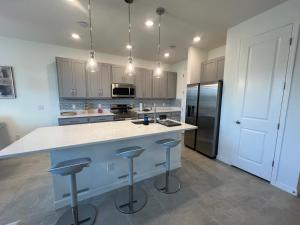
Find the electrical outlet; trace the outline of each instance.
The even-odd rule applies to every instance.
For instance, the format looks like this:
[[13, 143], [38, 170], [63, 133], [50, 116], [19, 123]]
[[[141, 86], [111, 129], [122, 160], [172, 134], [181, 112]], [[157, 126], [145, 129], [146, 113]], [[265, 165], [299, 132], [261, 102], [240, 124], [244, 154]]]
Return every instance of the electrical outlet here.
[[108, 162], [107, 165], [107, 172], [110, 172], [114, 170], [115, 168], [115, 166], [113, 162]]

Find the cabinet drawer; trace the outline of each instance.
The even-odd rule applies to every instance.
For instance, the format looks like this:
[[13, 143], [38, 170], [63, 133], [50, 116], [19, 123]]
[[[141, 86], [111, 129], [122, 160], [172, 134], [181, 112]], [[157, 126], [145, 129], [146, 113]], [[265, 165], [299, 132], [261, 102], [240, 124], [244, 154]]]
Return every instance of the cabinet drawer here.
[[109, 121], [113, 121], [113, 116], [102, 116], [98, 117], [90, 117], [89, 120], [90, 123], [105, 122]]
[[59, 124], [60, 126], [65, 125], [80, 124], [88, 123], [88, 121], [89, 123], [88, 118], [68, 118], [64, 119], [59, 119]]

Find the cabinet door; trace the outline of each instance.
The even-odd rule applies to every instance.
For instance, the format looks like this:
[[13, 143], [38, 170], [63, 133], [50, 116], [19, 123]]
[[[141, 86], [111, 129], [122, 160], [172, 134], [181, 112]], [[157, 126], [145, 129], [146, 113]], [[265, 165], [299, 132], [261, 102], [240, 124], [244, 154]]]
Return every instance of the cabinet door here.
[[153, 87], [152, 89], [153, 83], [153, 71], [151, 70], [145, 69], [144, 73], [144, 77], [145, 91], [144, 91], [145, 93], [144, 98], [152, 98], [152, 91]]
[[224, 72], [225, 57], [221, 57], [217, 59], [217, 64], [216, 62], [217, 66], [217, 80], [223, 80]]
[[86, 79], [85, 66], [85, 62], [83, 61], [76, 60], [72, 60], [72, 66], [73, 78], [75, 89], [75, 97], [78, 98], [85, 98], [86, 96]]
[[104, 98], [111, 98], [111, 66], [110, 64], [106, 64], [102, 63], [100, 69], [101, 67], [101, 83], [100, 87], [101, 97]]
[[124, 67], [115, 65], [112, 65], [112, 79], [113, 83], [124, 83], [126, 82], [125, 75], [124, 71], [125, 71]]
[[74, 86], [72, 70], [72, 63], [70, 59], [56, 57], [57, 72], [59, 89], [59, 94], [61, 98], [70, 98], [74, 97], [75, 93]]
[[208, 61], [203, 63], [202, 66], [202, 71], [200, 81], [201, 83], [206, 82], [216, 81], [217, 80], [217, 76], [216, 71], [217, 73], [216, 64], [216, 60], [210, 60]]
[[125, 67], [123, 66], [113, 65], [112, 67], [112, 71], [113, 83], [122, 83], [131, 84], [135, 84], [135, 76], [129, 76], [125, 74]]
[[175, 72], [168, 72], [167, 83], [167, 97], [170, 99], [175, 99], [176, 97], [177, 80], [177, 73]]
[[136, 68], [136, 83], [135, 81], [136, 85], [136, 98], [144, 98], [145, 94], [144, 95], [145, 91], [144, 93], [145, 85], [145, 74], [144, 69], [140, 68]]
[[[90, 98], [99, 98], [101, 95], [100, 88], [101, 90], [101, 69], [98, 71], [93, 73], [89, 72], [87, 72], [87, 97]], [[101, 64], [99, 64], [100, 69], [101, 68]]]
[[153, 78], [153, 98], [163, 98], [161, 99], [167, 98], [167, 72], [164, 72], [161, 76], [160, 78]]

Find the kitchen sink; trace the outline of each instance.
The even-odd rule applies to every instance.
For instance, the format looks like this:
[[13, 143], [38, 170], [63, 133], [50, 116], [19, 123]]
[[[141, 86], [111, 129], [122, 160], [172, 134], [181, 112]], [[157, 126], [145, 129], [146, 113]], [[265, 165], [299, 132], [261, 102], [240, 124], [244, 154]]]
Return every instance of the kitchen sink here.
[[[134, 123], [132, 124], [140, 125], [144, 123], [144, 121], [142, 120], [135, 120], [130, 122]], [[154, 123], [154, 120], [149, 120], [149, 123]]]

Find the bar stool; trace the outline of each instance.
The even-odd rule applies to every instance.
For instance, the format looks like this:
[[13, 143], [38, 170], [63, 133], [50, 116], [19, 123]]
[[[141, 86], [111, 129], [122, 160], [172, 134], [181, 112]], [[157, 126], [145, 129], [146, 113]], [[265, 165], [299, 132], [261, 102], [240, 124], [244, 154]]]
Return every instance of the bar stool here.
[[77, 158], [79, 159], [74, 159], [61, 162], [49, 169], [50, 173], [65, 176], [70, 176], [70, 187], [71, 205], [71, 209], [67, 210], [59, 219], [55, 225], [80, 225], [78, 224], [90, 225], [94, 224], [97, 212], [95, 207], [91, 205], [82, 205], [78, 206], [77, 186], [76, 181], [76, 173], [81, 172], [84, 167], [88, 167], [91, 162], [91, 158]]
[[128, 160], [128, 167], [129, 171], [128, 178], [129, 185], [128, 186], [128, 190], [124, 190], [119, 192], [115, 199], [115, 204], [118, 210], [123, 213], [127, 214], [131, 214], [135, 213], [139, 211], [146, 205], [147, 201], [147, 196], [145, 192], [141, 189], [139, 188], [134, 188], [133, 175], [134, 177], [133, 166], [133, 159], [139, 156], [146, 150], [141, 147], [137, 146], [133, 146], [131, 147], [123, 148], [118, 150], [116, 153], [117, 156], [124, 158]]
[[170, 175], [170, 153], [171, 149], [177, 146], [181, 141], [182, 140], [168, 139], [161, 139], [163, 140], [156, 141], [156, 143], [162, 145], [166, 151], [166, 161], [165, 165], [166, 169], [165, 176], [160, 176], [155, 182], [155, 187], [161, 192], [167, 194], [172, 194], [177, 192], [180, 190], [181, 186], [180, 182], [178, 181], [176, 177]]

